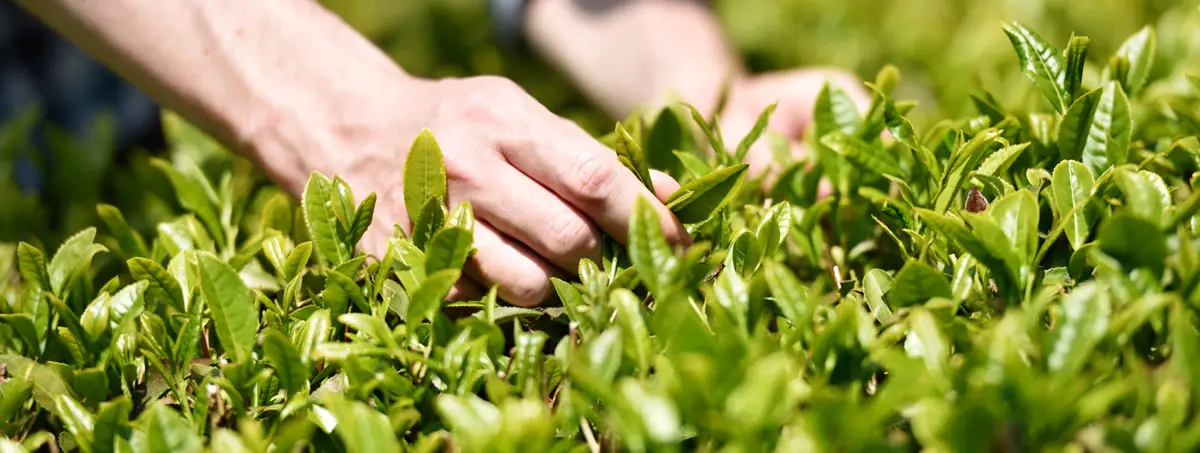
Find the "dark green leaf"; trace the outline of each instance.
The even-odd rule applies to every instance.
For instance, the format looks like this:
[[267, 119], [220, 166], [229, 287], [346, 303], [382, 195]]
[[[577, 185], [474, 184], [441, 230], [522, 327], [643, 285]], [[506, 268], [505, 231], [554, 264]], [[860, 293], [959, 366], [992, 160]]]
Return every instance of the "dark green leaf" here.
[[108, 204], [99, 204], [97, 207], [97, 213], [104, 222], [111, 233], [115, 238], [122, 251], [126, 256], [135, 257], [147, 256], [145, 245], [141, 237], [136, 234], [130, 227], [121, 213], [116, 207]]
[[667, 203], [671, 204], [675, 199], [689, 192], [693, 193], [688, 199], [673, 205], [672, 210], [681, 223], [698, 223], [706, 220], [727, 203], [733, 196], [743, 180], [748, 165], [743, 163], [719, 169], [685, 184], [667, 199]]
[[302, 199], [303, 211], [308, 230], [319, 256], [333, 266], [340, 265], [351, 257], [350, 251], [339, 237], [336, 227], [338, 221], [334, 213], [332, 195], [331, 182], [327, 177], [317, 172], [312, 172], [306, 185]]
[[905, 307], [922, 304], [932, 298], [952, 298], [951, 286], [944, 275], [931, 267], [918, 261], [908, 261], [896, 275], [889, 293], [889, 299], [894, 307]]
[[1096, 89], [1080, 96], [1072, 103], [1064, 115], [1058, 128], [1057, 144], [1060, 154], [1064, 159], [1081, 160], [1083, 156], [1084, 147], [1087, 142], [1097, 104], [1103, 92], [1103, 89]]
[[25, 242], [21, 242], [18, 246], [17, 256], [19, 272], [25, 283], [39, 285], [43, 289], [52, 291], [52, 286], [46, 264], [44, 255], [40, 250]]
[[1063, 92], [1066, 96], [1066, 104], [1072, 103], [1082, 88], [1082, 82], [1088, 47], [1090, 43], [1089, 37], [1081, 36], [1072, 36], [1065, 50], [1066, 65], [1062, 77], [1061, 87]]
[[657, 213], [645, 198], [639, 197], [635, 202], [633, 214], [630, 223], [630, 231], [628, 251], [630, 259], [640, 278], [651, 291], [658, 292], [665, 291], [672, 283], [676, 270], [678, 260], [667, 242]]
[[299, 354], [286, 337], [278, 331], [272, 330], [265, 335], [263, 341], [263, 351], [266, 359], [276, 371], [281, 387], [285, 389], [289, 395], [300, 391], [307, 386], [308, 374], [308, 368], [304, 364]]
[[148, 282], [147, 294], [151, 300], [167, 302], [176, 310], [180, 312], [186, 312], [182, 287], [176, 279], [157, 263], [145, 258], [136, 257], [128, 260], [127, 265], [131, 274], [135, 279]]
[[1132, 131], [1132, 118], [1130, 108], [1124, 91], [1114, 82], [1106, 84], [1096, 105], [1095, 110], [1082, 151], [1082, 161], [1091, 168], [1094, 174], [1101, 174], [1111, 166], [1117, 166], [1127, 162]]
[[377, 198], [375, 192], [370, 192], [359, 205], [354, 214], [353, 219], [348, 230], [346, 243], [348, 248], [352, 249], [356, 246], [371, 224], [373, 220], [374, 212]]
[[414, 324], [433, 317], [450, 290], [461, 275], [461, 271], [457, 269], [445, 269], [432, 274], [428, 274], [417, 290], [412, 295], [405, 319], [407, 323]]
[[472, 248], [473, 238], [472, 232], [462, 227], [449, 227], [442, 229], [435, 233], [425, 249], [425, 271], [427, 275], [446, 269], [456, 269], [460, 270], [466, 261]]
[[107, 248], [102, 245], [94, 243], [96, 231], [95, 227], [88, 227], [67, 239], [57, 250], [48, 267], [50, 289], [57, 295], [62, 297], [69, 283], [82, 274], [89, 270], [92, 257], [97, 253], [107, 251]]
[[258, 315], [259, 311], [249, 290], [234, 270], [211, 254], [199, 254], [201, 291], [212, 314], [212, 322], [218, 337], [226, 351], [231, 354], [236, 361], [242, 361], [248, 359], [254, 348], [259, 321]]
[[419, 250], [425, 250], [428, 243], [436, 232], [444, 227], [446, 219], [446, 210], [445, 206], [441, 200], [435, 198], [429, 200], [421, 210], [419, 216], [415, 217], [412, 238], [412, 242]]
[[1062, 62], [1061, 51], [1047, 42], [1036, 33], [1017, 23], [1009, 23], [1004, 26], [1004, 30], [1013, 46], [1020, 62], [1021, 68], [1025, 75], [1032, 80], [1057, 112], [1062, 113], [1070, 102], [1069, 95], [1060, 86], [1059, 81], [1063, 79], [1062, 75], [1066, 65]]
[[145, 441], [149, 451], [183, 453], [201, 452], [203, 448], [202, 440], [191, 430], [187, 423], [176, 411], [165, 404], [155, 404], [141, 416], [145, 427]]
[[902, 172], [895, 158], [880, 146], [867, 143], [847, 134], [839, 132], [834, 132], [824, 136], [821, 140], [823, 144], [849, 160], [865, 169], [880, 175], [902, 176]]
[[1105, 253], [1119, 260], [1131, 268], [1146, 266], [1159, 270], [1164, 264], [1164, 260], [1168, 252], [1165, 238], [1156, 224], [1152, 223], [1148, 220], [1126, 213], [1118, 213], [1107, 219], [1100, 227], [1097, 239], [1100, 249]]

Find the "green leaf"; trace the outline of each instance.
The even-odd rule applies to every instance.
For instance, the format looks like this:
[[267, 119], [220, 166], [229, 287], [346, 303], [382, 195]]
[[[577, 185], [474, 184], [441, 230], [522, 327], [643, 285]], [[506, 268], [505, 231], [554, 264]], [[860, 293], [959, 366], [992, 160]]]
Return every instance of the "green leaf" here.
[[1145, 266], [1154, 269], [1161, 269], [1168, 252], [1166, 240], [1157, 225], [1143, 218], [1122, 212], [1109, 217], [1100, 227], [1096, 241], [1103, 252], [1121, 261], [1123, 265], [1128, 265], [1130, 269]]
[[971, 169], [976, 168], [976, 164], [983, 156], [983, 151], [989, 143], [999, 137], [999, 132], [995, 130], [989, 130], [975, 135], [972, 139], [956, 150], [949, 163], [943, 176], [943, 182], [935, 198], [934, 206], [937, 213], [945, 213], [961, 188], [963, 180]]
[[155, 262], [145, 258], [137, 257], [128, 260], [127, 265], [132, 276], [137, 280], [146, 281], [148, 285], [146, 290], [150, 300], [167, 302], [176, 310], [182, 313], [187, 311], [181, 285], [168, 271]]
[[704, 161], [698, 157], [690, 153], [679, 151], [673, 151], [672, 153], [677, 157], [685, 169], [696, 177], [700, 177], [709, 173], [712, 171], [711, 167]]
[[47, 269], [44, 255], [40, 250], [25, 242], [19, 243], [17, 252], [19, 273], [25, 283], [39, 285], [41, 289], [49, 290], [53, 289]]
[[717, 156], [727, 155], [727, 151], [725, 148], [724, 142], [717, 124], [711, 124], [705, 120], [702, 113], [698, 111], [695, 107], [689, 104], [685, 104], [689, 109], [693, 119], [701, 129], [713, 150]]
[[370, 192], [359, 205], [354, 214], [347, 232], [346, 244], [349, 249], [353, 249], [359, 242], [372, 223], [377, 199], [375, 192]]
[[1070, 102], [1068, 94], [1061, 88], [1059, 83], [1065, 70], [1065, 66], [1061, 58], [1061, 51], [1047, 42], [1036, 33], [1017, 23], [1009, 23], [1004, 26], [1004, 30], [1013, 46], [1018, 57], [1022, 70], [1028, 78], [1032, 80], [1057, 112], [1062, 113]]
[[615, 149], [619, 157], [623, 158], [631, 167], [630, 169], [649, 190], [653, 191], [653, 183], [650, 176], [644, 152], [638, 142], [625, 129], [623, 125], [618, 122], [615, 129], [616, 138]]
[[726, 267], [732, 269], [739, 275], [746, 278], [758, 268], [762, 255], [762, 251], [761, 247], [753, 233], [747, 230], [743, 230], [736, 235], [734, 240], [730, 246], [729, 252], [726, 258]]
[[1070, 160], [1061, 162], [1054, 168], [1052, 188], [1055, 208], [1065, 226], [1064, 231], [1073, 250], [1077, 250], [1086, 243], [1092, 227], [1100, 214], [1091, 203], [1091, 192], [1094, 185], [1094, 178], [1087, 166], [1080, 162]]
[[1047, 365], [1058, 380], [1071, 380], [1083, 368], [1096, 345], [1103, 339], [1107, 331], [1112, 309], [1109, 293], [1097, 281], [1090, 281], [1082, 284], [1064, 298], [1060, 319], [1049, 340], [1047, 351]]
[[212, 314], [212, 322], [218, 337], [225, 350], [233, 356], [235, 361], [243, 361], [249, 359], [255, 345], [255, 338], [259, 323], [259, 310], [249, 290], [235, 271], [210, 253], [199, 254], [201, 291]]
[[135, 257], [146, 256], [147, 254], [145, 245], [142, 239], [134, 233], [119, 210], [114, 206], [104, 203], [97, 205], [97, 212], [100, 217], [117, 241], [122, 252], [128, 256]]
[[282, 272], [285, 280], [290, 281], [300, 274], [308, 264], [310, 260], [313, 248], [312, 242], [304, 242], [296, 246], [287, 257], [283, 264]]
[[179, 201], [183, 207], [197, 216], [212, 237], [216, 238], [218, 243], [224, 243], [224, 232], [218, 211], [218, 198], [211, 185], [202, 172], [191, 159], [185, 158], [179, 161], [180, 169], [173, 166], [171, 162], [155, 157], [150, 157], [150, 164], [167, 175]]
[[1129, 96], [1134, 96], [1146, 85], [1152, 70], [1156, 52], [1156, 35], [1152, 26], [1147, 25], [1126, 40], [1116, 52], [1116, 56], [1128, 62], [1128, 68], [1123, 78], [1117, 80], [1123, 87]]
[[307, 386], [308, 374], [308, 368], [301, 359], [300, 355], [285, 336], [277, 330], [271, 330], [263, 338], [263, 351], [266, 359], [276, 371], [281, 386], [291, 395], [301, 391]]
[[1168, 219], [1168, 209], [1171, 205], [1171, 196], [1168, 189], [1161, 176], [1157, 174], [1146, 170], [1134, 171], [1127, 169], [1120, 169], [1115, 174], [1115, 181], [1124, 195], [1126, 210], [1148, 221], [1160, 226], [1165, 226]]
[[1019, 278], [1023, 281], [1030, 276], [1030, 268], [1037, 249], [1039, 215], [1038, 202], [1029, 190], [1018, 190], [993, 202], [987, 211], [990, 216], [995, 220], [1008, 241], [1007, 247], [1015, 252], [1015, 256], [1020, 266]]
[[882, 323], [887, 323], [892, 316], [892, 312], [884, 300], [884, 296], [891, 290], [893, 282], [892, 276], [882, 269], [872, 269], [867, 272], [863, 278], [863, 290], [866, 301], [875, 319]]
[[334, 212], [330, 179], [318, 172], [312, 172], [306, 185], [302, 199], [303, 212], [310, 236], [321, 259], [327, 261], [333, 266], [338, 266], [350, 258], [351, 253], [344, 242], [338, 236], [336, 226], [338, 221]]
[[1082, 36], [1072, 36], [1065, 50], [1066, 65], [1062, 77], [1061, 87], [1062, 91], [1066, 96], [1066, 104], [1073, 102], [1082, 88], [1082, 80], [1085, 67], [1087, 52], [1090, 42], [1089, 38]]
[[75, 436], [80, 445], [90, 445], [92, 436], [94, 429], [94, 417], [85, 407], [69, 395], [55, 395], [54, 399], [57, 407], [57, 413], [68, 431]]
[[294, 223], [293, 210], [290, 197], [284, 193], [276, 193], [266, 204], [263, 208], [260, 223], [260, 228], [264, 233], [269, 229], [273, 229], [279, 231], [285, 235], [291, 234]]
[[785, 201], [776, 204], [767, 210], [755, 233], [758, 245], [761, 247], [762, 253], [761, 259], [766, 259], [772, 256], [785, 243], [792, 225], [792, 214], [791, 205]]
[[902, 176], [902, 172], [895, 158], [880, 146], [869, 144], [845, 133], [839, 132], [834, 132], [824, 136], [821, 140], [823, 144], [845, 158], [867, 170], [880, 175]]
[[896, 275], [889, 293], [889, 299], [894, 307], [905, 307], [922, 304], [932, 298], [952, 298], [952, 293], [950, 285], [943, 274], [923, 263], [914, 260], [906, 263]]
[[404, 165], [403, 184], [404, 201], [409, 219], [418, 219], [424, 207], [434, 199], [443, 204], [447, 198], [446, 170], [441, 149], [436, 140], [429, 129], [423, 129], [412, 143]]
[[366, 312], [370, 311], [370, 307], [359, 285], [351, 277], [331, 269], [326, 276], [326, 286], [320, 295], [325, 302], [325, 307], [331, 310], [332, 314], [339, 315], [346, 312], [351, 304], [359, 310]]
[[672, 283], [676, 270], [678, 260], [667, 242], [657, 213], [644, 197], [639, 197], [635, 202], [631, 220], [628, 250], [630, 259], [640, 278], [651, 291], [657, 294], [665, 291]]
[[[668, 107], [661, 110], [654, 121], [647, 135], [645, 148], [646, 160], [650, 168], [668, 172], [677, 178], [682, 176], [679, 157], [674, 154], [676, 150], [690, 149], [695, 145], [690, 134], [684, 128], [678, 115], [673, 108]], [[703, 174], [708, 171], [698, 173]]]
[[94, 425], [95, 427], [92, 450], [97, 453], [114, 451], [114, 442], [119, 438], [123, 439], [122, 435], [129, 423], [129, 416], [132, 409], [132, 402], [126, 397], [122, 396], [109, 401], [102, 402], [95, 417]]
[[419, 216], [415, 217], [412, 238], [412, 242], [419, 250], [426, 250], [427, 245], [437, 231], [444, 227], [446, 219], [446, 207], [440, 199], [429, 199], [425, 205], [421, 210]]
[[425, 271], [427, 275], [446, 269], [454, 269], [461, 270], [472, 249], [473, 235], [471, 231], [461, 227], [447, 227], [435, 233], [425, 249]]
[[813, 125], [816, 129], [817, 138], [821, 138], [830, 133], [839, 132], [846, 134], [853, 134], [860, 126], [861, 120], [857, 104], [853, 100], [842, 88], [825, 80], [816, 99], [814, 110]]
[[329, 340], [332, 329], [330, 311], [326, 309], [320, 309], [312, 313], [293, 334], [292, 342], [299, 357], [306, 366], [315, 361], [315, 351], [318, 346]]
[[19, 377], [15, 378], [11, 378], [0, 384], [0, 421], [5, 422], [9, 422], [28, 401], [33, 392], [33, 385], [28, 380]]
[[1030, 143], [1024, 143], [1016, 145], [1007, 146], [989, 155], [979, 166], [975, 171], [975, 174], [989, 176], [1000, 176], [1005, 174], [1010, 166], [1016, 161], [1024, 150], [1029, 147]]
[[765, 278], [771, 291], [773, 301], [779, 309], [782, 316], [790, 321], [799, 329], [803, 330], [810, 324], [814, 307], [809, 293], [800, 283], [793, 273], [780, 263], [773, 261], [768, 261], [763, 264]]
[[461, 271], [457, 269], [446, 269], [427, 275], [420, 286], [413, 294], [410, 301], [405, 320], [408, 324], [415, 324], [427, 319], [431, 319], [453, 286], [461, 276]]
[[473, 394], [461, 395], [441, 394], [434, 401], [436, 411], [444, 420], [454, 434], [456, 448], [461, 448], [465, 451], [484, 451], [494, 446], [501, 431], [504, 427], [502, 415], [497, 407]]
[[149, 451], [180, 453], [202, 452], [203, 446], [202, 440], [194, 433], [189, 425], [179, 414], [165, 404], [155, 404], [140, 417], [145, 425], [145, 441]]
[[692, 193], [688, 199], [673, 205], [672, 210], [680, 221], [686, 224], [703, 222], [728, 203], [742, 183], [748, 164], [742, 163], [716, 170], [701, 177], [685, 184], [668, 198], [667, 205], [671, 203], [688, 192]]
[[341, 228], [348, 231], [350, 224], [354, 217], [356, 202], [354, 194], [352, 189], [347, 182], [335, 175], [332, 182], [331, 198], [332, 210], [339, 223]]
[[57, 296], [62, 297], [66, 289], [73, 280], [89, 270], [92, 257], [97, 253], [107, 251], [107, 248], [102, 245], [94, 243], [96, 231], [95, 227], [88, 227], [67, 239], [57, 250], [48, 267], [50, 288]]
[[637, 362], [638, 368], [644, 373], [648, 373], [652, 364], [653, 353], [650, 333], [641, 310], [641, 302], [633, 293], [626, 289], [617, 289], [610, 296], [610, 301], [616, 311], [617, 322], [620, 327], [625, 338], [625, 345], [631, 349], [632, 355]]
[[476, 221], [472, 207], [469, 201], [463, 201], [454, 209], [448, 222], [448, 225], [463, 228], [472, 233], [475, 231], [475, 225]]
[[20, 339], [26, 346], [25, 353], [32, 356], [40, 355], [41, 347], [33, 317], [28, 314], [0, 314], [0, 321], [10, 326]]
[[1082, 151], [1082, 161], [1091, 168], [1094, 174], [1101, 174], [1111, 166], [1117, 166], [1127, 162], [1133, 126], [1130, 108], [1124, 92], [1113, 82], [1109, 82], [1104, 88], [1100, 98], [1097, 102], [1095, 110]]
[[1058, 128], [1057, 145], [1060, 154], [1064, 159], [1081, 160], [1098, 102], [1104, 90], [1096, 89], [1080, 96], [1071, 104], [1061, 121]]
[[734, 162], [743, 162], [751, 147], [762, 135], [768, 126], [770, 118], [777, 106], [777, 103], [772, 103], [761, 112], [750, 132], [740, 141], [735, 154]]
[[322, 403], [331, 412], [337, 421], [335, 430], [345, 446], [347, 453], [394, 453], [402, 450], [393, 431], [386, 415], [361, 402], [341, 397], [336, 397]]

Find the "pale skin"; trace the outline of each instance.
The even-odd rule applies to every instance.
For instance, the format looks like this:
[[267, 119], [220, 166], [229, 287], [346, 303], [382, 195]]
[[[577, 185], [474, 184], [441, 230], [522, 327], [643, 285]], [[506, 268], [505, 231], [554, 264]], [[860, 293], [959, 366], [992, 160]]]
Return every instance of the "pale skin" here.
[[[401, 168], [409, 145], [423, 127], [431, 130], [445, 153], [450, 207], [469, 200], [476, 214], [475, 254], [450, 298], [475, 297], [494, 284], [503, 300], [523, 307], [541, 304], [554, 295], [548, 278], [573, 276], [580, 258], [598, 259], [601, 232], [624, 243], [634, 202], [640, 196], [653, 201], [668, 240], [679, 245], [690, 242], [686, 231], [661, 202], [679, 185], [664, 174], [654, 174], [654, 194], [619, 164], [614, 153], [571, 122], [555, 115], [507, 79], [487, 76], [434, 80], [412, 76], [339, 18], [311, 0], [268, 1], [19, 0], [25, 8], [168, 107], [259, 165], [282, 187], [298, 197], [311, 171], [343, 177], [358, 193], [377, 192], [380, 203], [361, 247], [381, 257], [394, 224], [411, 231], [402, 197]], [[747, 75], [729, 48], [712, 13], [696, 2], [677, 0], [533, 0], [525, 30], [535, 48], [570, 77], [604, 110], [618, 117], [638, 107], [680, 99], [706, 111], [714, 107], [721, 84], [732, 74], [729, 103], [721, 116], [727, 137], [742, 137], [767, 104], [780, 102], [769, 128], [799, 143], [820, 84], [828, 77], [865, 101], [860, 85], [848, 76], [832, 71], [800, 70], [757, 76]], [[770, 153], [759, 145], [748, 159], [756, 172], [769, 170]]]

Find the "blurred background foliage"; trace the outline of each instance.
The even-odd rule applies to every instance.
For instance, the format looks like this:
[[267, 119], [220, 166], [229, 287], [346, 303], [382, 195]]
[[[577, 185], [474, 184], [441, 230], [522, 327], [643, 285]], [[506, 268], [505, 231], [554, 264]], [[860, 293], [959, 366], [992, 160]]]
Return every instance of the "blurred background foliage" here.
[[[1188, 69], [1200, 68], [1200, 0], [708, 0], [724, 24], [729, 38], [754, 72], [813, 65], [845, 68], [870, 81], [881, 67], [890, 63], [902, 70], [904, 83], [895, 96], [921, 102], [913, 117], [919, 128], [941, 118], [976, 114], [969, 98], [985, 87], [1006, 105], [1016, 108], [1040, 100], [1015, 68], [1016, 57], [1000, 26], [1014, 20], [1040, 32], [1051, 42], [1065, 43], [1073, 32], [1091, 37], [1090, 55], [1111, 55], [1125, 38], [1150, 23], [1158, 27], [1160, 56], [1155, 72], [1160, 76], [1181, 65]], [[595, 133], [607, 132], [613, 120], [598, 113], [568, 83], [527, 52], [504, 49], [493, 38], [486, 0], [395, 1], [391, 0], [321, 0], [392, 55], [409, 72], [427, 77], [497, 74], [513, 78], [554, 111], [579, 122]], [[1104, 66], [1105, 61], [1093, 61], [1093, 69]]]
[[[897, 66], [904, 75], [894, 97], [918, 101], [918, 107], [908, 115], [919, 130], [943, 118], [976, 115], [970, 97], [987, 90], [1009, 109], [1042, 108], [1039, 95], [1017, 69], [1016, 58], [1001, 28], [1003, 21], [1020, 21], [1056, 44], [1064, 44], [1073, 32], [1091, 38], [1090, 56], [1110, 55], [1126, 37], [1149, 23], [1158, 27], [1158, 56], [1153, 77], [1160, 78], [1177, 69], [1200, 71], [1200, 0], [712, 0], [712, 5], [748, 66], [755, 72], [804, 66], [832, 66], [847, 69], [868, 80], [887, 63]], [[150, 165], [151, 151], [139, 150], [113, 158], [112, 119], [98, 117], [91, 133], [77, 137], [50, 130], [46, 142], [58, 165], [48, 170], [47, 187], [39, 194], [22, 191], [13, 176], [13, 156], [33, 154], [33, 112], [24, 116], [0, 119], [0, 248], [24, 239], [52, 251], [64, 237], [87, 226], [101, 224], [96, 203], [116, 205], [136, 231], [151, 232], [162, 222], [182, 212], [164, 175]], [[575, 121], [596, 135], [611, 130], [614, 121], [593, 108], [567, 80], [526, 50], [505, 48], [495, 39], [486, 0], [320, 0], [391, 55], [410, 73], [430, 77], [494, 74], [511, 77], [552, 110]], [[236, 187], [268, 184], [245, 163], [208, 150], [174, 149], [167, 159], [190, 158], [208, 173], [213, 166], [238, 167]], [[1087, 81], [1094, 87], [1105, 62], [1093, 57]]]

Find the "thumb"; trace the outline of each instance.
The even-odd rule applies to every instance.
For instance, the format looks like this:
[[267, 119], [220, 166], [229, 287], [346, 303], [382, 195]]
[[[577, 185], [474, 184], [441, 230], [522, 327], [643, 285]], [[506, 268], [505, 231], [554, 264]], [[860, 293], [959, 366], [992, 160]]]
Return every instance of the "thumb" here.
[[662, 202], [666, 203], [667, 199], [680, 188], [680, 184], [673, 178], [667, 174], [657, 170], [650, 170], [650, 174], [656, 197]]

